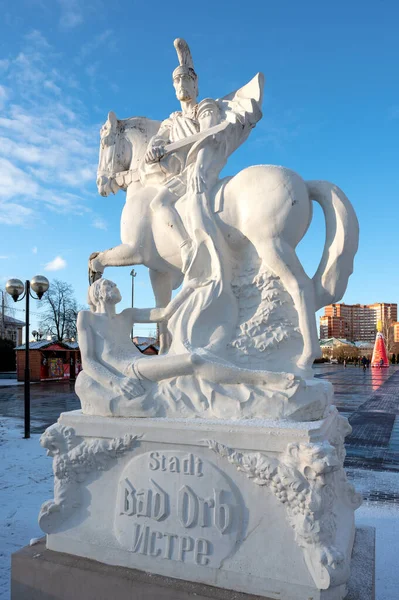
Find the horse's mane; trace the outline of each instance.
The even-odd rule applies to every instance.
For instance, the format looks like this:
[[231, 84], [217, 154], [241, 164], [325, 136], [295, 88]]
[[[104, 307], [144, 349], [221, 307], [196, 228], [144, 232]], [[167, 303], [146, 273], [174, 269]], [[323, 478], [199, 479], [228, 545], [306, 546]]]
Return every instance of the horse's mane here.
[[157, 133], [161, 124], [161, 121], [152, 120], [145, 117], [132, 117], [118, 121], [118, 131], [119, 135], [129, 141], [132, 147], [132, 159], [130, 167], [132, 170], [137, 168], [147, 148], [149, 140]]

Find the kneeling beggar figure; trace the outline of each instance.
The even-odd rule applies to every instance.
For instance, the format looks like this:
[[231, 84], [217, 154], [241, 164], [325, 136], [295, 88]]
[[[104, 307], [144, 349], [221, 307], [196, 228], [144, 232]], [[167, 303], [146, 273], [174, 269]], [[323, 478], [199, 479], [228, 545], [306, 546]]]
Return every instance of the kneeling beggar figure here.
[[[179, 38], [174, 41], [179, 63], [172, 77], [180, 109], [161, 122], [140, 117], [119, 120], [111, 111], [102, 129], [97, 184], [102, 197], [123, 189], [127, 196], [121, 219], [121, 245], [90, 255], [89, 266], [91, 312], [81, 312], [78, 323], [83, 369], [76, 386], [85, 413], [121, 416], [195, 416], [233, 418], [267, 417], [301, 420], [321, 419], [325, 414], [333, 394], [329, 383], [313, 379], [312, 362], [320, 353], [315, 316], [316, 310], [341, 298], [346, 289], [358, 243], [358, 221], [349, 200], [337, 186], [325, 181], [306, 181], [288, 168], [266, 165], [246, 168], [234, 176], [218, 178], [230, 155], [245, 142], [261, 116], [264, 77], [259, 73], [240, 89], [216, 100], [209, 98], [198, 101], [198, 78], [187, 42]], [[121, 297], [115, 285], [101, 278], [107, 266], [127, 266], [142, 264], [148, 266], [157, 308], [149, 309], [128, 309], [117, 314], [114, 307]], [[321, 205], [326, 221], [326, 243], [314, 277], [307, 276], [295, 252], [312, 218], [312, 200]], [[159, 322], [160, 356], [143, 357], [131, 342], [127, 334], [133, 322]], [[173, 301], [171, 291], [183, 286]]]

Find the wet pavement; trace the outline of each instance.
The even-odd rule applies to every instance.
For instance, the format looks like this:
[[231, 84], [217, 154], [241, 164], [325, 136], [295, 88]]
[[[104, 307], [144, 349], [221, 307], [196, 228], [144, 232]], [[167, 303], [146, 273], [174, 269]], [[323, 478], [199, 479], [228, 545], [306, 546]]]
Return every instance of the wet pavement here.
[[346, 467], [399, 472], [399, 367], [393, 366], [384, 369], [370, 368], [364, 372], [362, 368], [351, 366], [345, 367], [336, 365], [319, 365], [315, 367], [316, 375], [331, 382], [334, 386], [335, 398], [335, 403], [340, 413], [347, 417], [352, 427], [352, 434], [346, 438], [346, 448], [347, 452]]
[[[74, 382], [66, 381], [36, 383], [31, 385], [31, 433], [41, 433], [50, 425], [56, 422], [61, 412], [80, 409], [80, 402], [74, 391]], [[0, 387], [0, 418], [5, 417], [12, 418], [13, 426], [20, 428], [23, 433], [24, 421], [24, 386], [15, 386], [11, 387]]]

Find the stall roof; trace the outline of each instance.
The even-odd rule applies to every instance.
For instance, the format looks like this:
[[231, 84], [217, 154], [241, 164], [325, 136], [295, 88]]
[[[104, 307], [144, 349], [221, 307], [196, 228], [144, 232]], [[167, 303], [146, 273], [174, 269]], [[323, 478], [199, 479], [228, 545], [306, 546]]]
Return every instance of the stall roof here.
[[366, 341], [357, 341], [353, 343], [359, 348], [366, 348], [366, 349], [375, 347], [374, 346], [374, 342]]
[[152, 347], [158, 352], [159, 352], [159, 345], [154, 343], [144, 343], [140, 344], [135, 344], [136, 346], [142, 353], [149, 348]]
[[[29, 342], [29, 349], [31, 350], [40, 349], [44, 349], [53, 345], [63, 346], [67, 350], [78, 350], [79, 346], [77, 342], [65, 342], [67, 341], [60, 342], [53, 340], [41, 340], [37, 341]], [[15, 350], [25, 350], [25, 344], [16, 347]]]
[[139, 350], [143, 353], [150, 347], [154, 348], [156, 352], [159, 352], [159, 344], [157, 344], [156, 339], [153, 337], [135, 336], [133, 338], [133, 342]]
[[355, 343], [350, 341], [346, 339], [336, 338], [333, 337], [328, 339], [323, 339], [319, 341], [321, 347], [328, 347], [339, 346], [343, 345], [355, 347]]

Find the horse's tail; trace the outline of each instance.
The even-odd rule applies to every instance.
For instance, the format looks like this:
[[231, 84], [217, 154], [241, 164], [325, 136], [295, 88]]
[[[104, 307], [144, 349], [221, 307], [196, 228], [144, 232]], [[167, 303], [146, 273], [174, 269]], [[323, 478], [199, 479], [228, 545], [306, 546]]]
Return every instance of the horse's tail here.
[[341, 299], [346, 289], [349, 277], [353, 271], [353, 261], [358, 247], [359, 231], [358, 221], [354, 210], [346, 195], [336, 186], [328, 182], [322, 181], [307, 181], [307, 185], [310, 198], [321, 205], [326, 221], [326, 239], [323, 254], [317, 270], [313, 278], [315, 297], [316, 310]]

